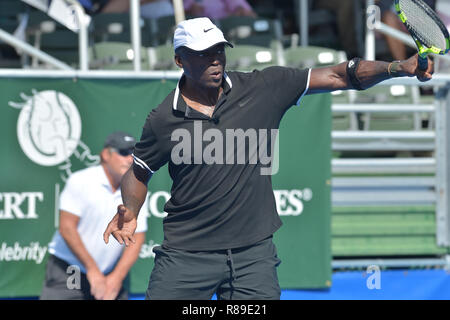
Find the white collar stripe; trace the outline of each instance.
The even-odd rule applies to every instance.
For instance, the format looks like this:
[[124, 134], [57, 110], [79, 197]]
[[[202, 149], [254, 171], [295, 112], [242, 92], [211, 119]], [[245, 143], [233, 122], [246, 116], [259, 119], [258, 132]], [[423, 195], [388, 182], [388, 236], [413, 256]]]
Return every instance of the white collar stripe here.
[[[180, 84], [181, 78], [184, 76], [182, 75], [176, 86], [174, 95], [173, 104], [173, 109], [176, 110], [177, 110], [177, 105], [180, 92], [179, 86]], [[232, 88], [232, 82], [231, 80], [225, 72], [224, 73], [224, 77], [230, 88]]]
[[231, 88], [232, 88], [232, 84], [231, 80], [226, 73], [224, 73], [224, 77], [230, 87]]
[[173, 109], [176, 110], [177, 110], [177, 105], [179, 94], [179, 86], [181, 79], [181, 77], [177, 84], [175, 91], [173, 103]]

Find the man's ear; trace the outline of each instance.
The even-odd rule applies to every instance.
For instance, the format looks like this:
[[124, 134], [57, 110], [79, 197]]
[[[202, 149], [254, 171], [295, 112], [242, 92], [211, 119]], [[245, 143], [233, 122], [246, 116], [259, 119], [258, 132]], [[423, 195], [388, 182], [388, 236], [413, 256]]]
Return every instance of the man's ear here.
[[179, 68], [183, 68], [182, 59], [179, 55], [175, 55], [174, 58], [176, 64]]
[[103, 148], [101, 152], [100, 153], [101, 162], [103, 163], [108, 161], [111, 156], [111, 150], [108, 148]]

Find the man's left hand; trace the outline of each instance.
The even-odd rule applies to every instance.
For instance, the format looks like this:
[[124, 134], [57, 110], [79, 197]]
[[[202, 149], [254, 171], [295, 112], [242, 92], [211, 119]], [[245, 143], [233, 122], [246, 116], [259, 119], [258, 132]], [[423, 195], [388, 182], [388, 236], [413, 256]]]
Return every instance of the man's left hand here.
[[434, 72], [434, 62], [428, 58], [428, 66], [427, 70], [423, 71], [419, 69], [418, 64], [418, 54], [416, 54], [411, 57], [407, 59], [400, 62], [398, 72], [399, 76], [405, 76], [412, 77], [416, 76], [418, 80], [422, 82], [427, 81], [431, 79]]

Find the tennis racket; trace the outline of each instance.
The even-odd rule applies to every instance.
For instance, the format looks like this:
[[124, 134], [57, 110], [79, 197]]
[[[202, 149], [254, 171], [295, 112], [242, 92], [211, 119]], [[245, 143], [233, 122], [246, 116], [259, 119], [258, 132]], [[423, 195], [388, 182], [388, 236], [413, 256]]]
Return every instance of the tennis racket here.
[[427, 54], [432, 53], [442, 55], [446, 54], [450, 48], [450, 40], [449, 33], [444, 24], [435, 12], [422, 0], [395, 0], [395, 7], [398, 16], [407, 29], [417, 45], [418, 51], [418, 62], [419, 70], [425, 71], [428, 67], [428, 63]]

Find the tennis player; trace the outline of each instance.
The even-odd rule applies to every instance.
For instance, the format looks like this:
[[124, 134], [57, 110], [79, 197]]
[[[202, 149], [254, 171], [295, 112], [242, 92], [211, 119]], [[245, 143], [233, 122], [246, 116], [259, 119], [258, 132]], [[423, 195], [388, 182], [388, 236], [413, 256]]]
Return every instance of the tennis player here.
[[[225, 71], [226, 61], [225, 46], [232, 47], [223, 34], [208, 18], [196, 18], [179, 23], [174, 34], [175, 62], [184, 72], [176, 87], [157, 108], [151, 111], [146, 120], [141, 137], [134, 150], [134, 163], [122, 181], [123, 204], [104, 232], [104, 239], [107, 244], [110, 234], [120, 243], [128, 245], [136, 240], [134, 235], [138, 213], [144, 201], [149, 180], [158, 169], [167, 163], [172, 181], [171, 197], [165, 205], [167, 216], [164, 220], [164, 240], [161, 246], [155, 248], [155, 262], [146, 294], [146, 299], [210, 299], [216, 292], [218, 299], [280, 299], [280, 291], [276, 268], [281, 263], [271, 237], [282, 224], [277, 212], [270, 176], [261, 174], [262, 162], [250, 162], [252, 146], [229, 143], [227, 132], [261, 132], [277, 129], [284, 114], [293, 105], [298, 104], [304, 95], [339, 90], [352, 89], [363, 90], [389, 78], [403, 76], [415, 77], [424, 82], [432, 77], [432, 62], [425, 72], [417, 70], [417, 55], [405, 61], [391, 63], [356, 59], [330, 67], [303, 70], [283, 67], [272, 67], [248, 73]], [[212, 162], [205, 155], [213, 140], [216, 147]], [[191, 137], [190, 149], [180, 147]], [[203, 133], [203, 137], [209, 136], [209, 141], [198, 140], [198, 135]], [[245, 152], [245, 163], [236, 161]]]

